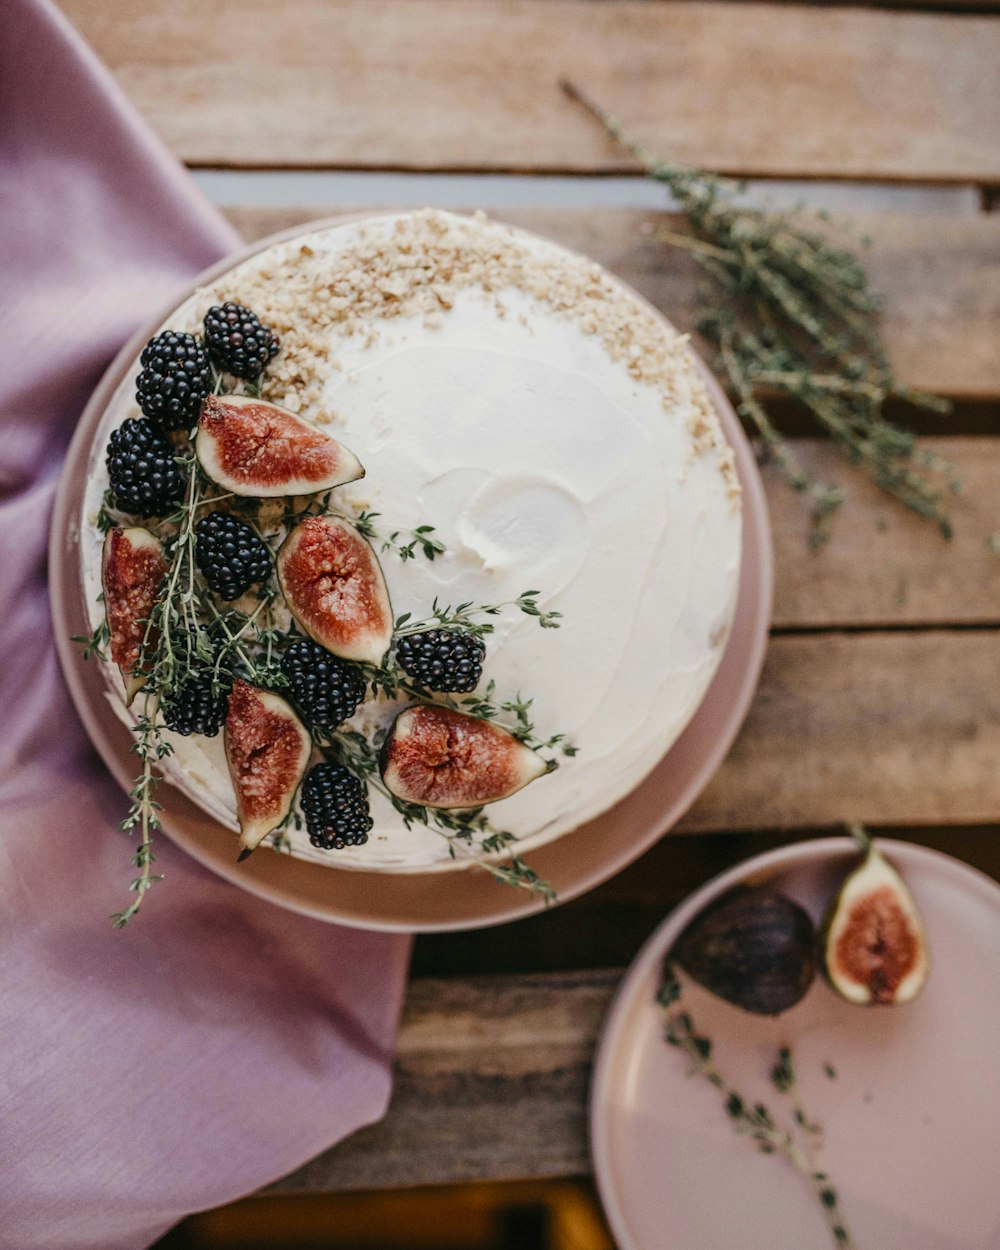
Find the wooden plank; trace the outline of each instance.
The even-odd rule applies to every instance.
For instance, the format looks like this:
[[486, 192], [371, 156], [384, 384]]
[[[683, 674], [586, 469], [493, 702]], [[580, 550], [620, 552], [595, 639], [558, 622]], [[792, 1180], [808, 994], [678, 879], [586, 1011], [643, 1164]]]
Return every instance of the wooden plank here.
[[745, 727], [713, 781], [679, 827], [686, 832], [828, 826], [850, 819], [881, 825], [1000, 824], [1000, 636], [990, 631], [925, 631], [912, 633], [828, 634], [773, 637], [761, 682]]
[[127, 0], [63, 0], [64, 9], [110, 66], [124, 89], [177, 153], [192, 164], [213, 166], [524, 170], [606, 172], [631, 168], [629, 160], [557, 89], [558, 76], [567, 73], [630, 123], [636, 138], [671, 158], [728, 172], [776, 176], [828, 176], [940, 181], [1000, 181], [1000, 78], [1000, 26], [988, 18], [824, 7], [683, 2], [650, 4], [626, 0], [366, 0], [290, 0], [279, 6], [264, 0], [230, 0], [223, 10], [190, 0], [136, 6]]
[[411, 984], [397, 1049], [394, 1091], [389, 1116], [269, 1188], [270, 1193], [368, 1189], [474, 1180], [569, 1176], [587, 1171], [586, 1097], [590, 1065], [597, 1033], [620, 973], [603, 972], [417, 981]]
[[[1000, 352], [996, 348], [996, 332], [1000, 319], [1000, 214], [975, 216], [867, 214], [856, 221], [857, 238], [870, 237], [873, 245], [864, 252], [874, 286], [885, 299], [884, 331], [890, 355], [899, 376], [911, 386], [964, 399], [1000, 397]], [[701, 271], [685, 251], [655, 242], [657, 229], [676, 228], [678, 220], [670, 215], [624, 210], [524, 209], [503, 209], [496, 216], [585, 252], [627, 281], [659, 307], [683, 330], [694, 328]], [[248, 242], [336, 211], [329, 208], [230, 208], [227, 214]]]

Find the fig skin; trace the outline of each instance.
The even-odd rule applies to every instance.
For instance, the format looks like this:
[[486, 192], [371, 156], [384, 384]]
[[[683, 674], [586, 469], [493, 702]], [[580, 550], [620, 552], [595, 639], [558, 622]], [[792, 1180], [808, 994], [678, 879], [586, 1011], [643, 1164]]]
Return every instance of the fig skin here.
[[796, 1005], [808, 992], [816, 973], [816, 936], [811, 917], [796, 903], [766, 886], [739, 886], [720, 897], [688, 924], [667, 957], [709, 992], [752, 1014], [776, 1016]]
[[278, 695], [237, 679], [233, 685], [224, 732], [225, 751], [236, 798], [242, 849], [239, 859], [244, 860], [263, 839], [284, 821], [307, 768], [312, 750], [311, 736], [288, 703]]
[[378, 666], [391, 645], [393, 636], [393, 613], [383, 573], [375, 551], [355, 527], [341, 517], [329, 516], [308, 517], [290, 531], [279, 551], [276, 563], [279, 583], [288, 608], [304, 632], [325, 649], [346, 660]]
[[821, 953], [824, 973], [832, 988], [848, 1002], [866, 1007], [911, 1002], [925, 985], [929, 970], [926, 938], [916, 904], [902, 878], [859, 827], [851, 831], [865, 856], [846, 878], [827, 909], [821, 929]]
[[101, 577], [109, 633], [111, 658], [118, 667], [125, 686], [126, 704], [130, 706], [146, 679], [145, 675], [135, 671], [146, 632], [146, 623], [153, 609], [167, 566], [161, 543], [149, 530], [141, 527], [113, 527], [108, 533], [103, 544]]
[[389, 791], [403, 801], [440, 809], [473, 809], [505, 798], [551, 770], [552, 765], [504, 730], [484, 720], [435, 704], [414, 704], [397, 714], [381, 751], [380, 764], [383, 781]]
[[195, 452], [208, 478], [237, 495], [255, 498], [270, 498], [311, 494], [360, 479], [366, 471], [352, 451], [292, 412], [257, 398], [237, 395], [209, 396], [203, 401], [195, 441]]

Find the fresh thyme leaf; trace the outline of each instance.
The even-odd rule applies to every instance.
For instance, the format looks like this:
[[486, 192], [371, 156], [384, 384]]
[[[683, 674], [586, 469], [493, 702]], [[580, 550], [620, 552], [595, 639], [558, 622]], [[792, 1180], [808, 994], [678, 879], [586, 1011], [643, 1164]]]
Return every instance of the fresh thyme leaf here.
[[781, 1129], [764, 1103], [753, 1103], [732, 1085], [714, 1061], [712, 1040], [698, 1033], [690, 1013], [680, 1007], [682, 989], [669, 962], [664, 968], [657, 999], [663, 1013], [664, 1041], [691, 1059], [691, 1074], [701, 1077], [722, 1093], [724, 1110], [738, 1134], [749, 1138], [763, 1154], [782, 1154], [808, 1181], [825, 1219], [835, 1246], [851, 1248], [855, 1246], [839, 1208], [839, 1198], [826, 1173], [818, 1167], [814, 1154], [815, 1139], [822, 1130], [806, 1114], [801, 1105], [791, 1047], [780, 1047], [770, 1078], [776, 1089], [793, 1099], [793, 1122], [800, 1132]]
[[740, 416], [788, 482], [808, 499], [814, 524], [812, 546], [827, 538], [829, 518], [844, 499], [840, 489], [811, 478], [771, 421], [763, 396], [779, 394], [797, 401], [832, 439], [848, 461], [865, 469], [880, 488], [935, 525], [950, 539], [949, 497], [961, 488], [953, 467], [883, 415], [885, 400], [895, 398], [942, 413], [951, 409], [947, 401], [910, 390], [894, 378], [878, 325], [880, 303], [858, 258], [809, 225], [803, 206], [785, 210], [746, 206], [740, 185], [697, 169], [659, 159], [627, 136], [621, 124], [571, 82], [562, 82], [563, 90], [592, 114], [611, 137], [633, 154], [650, 176], [670, 189], [687, 221], [688, 231], [660, 230], [660, 241], [686, 249], [706, 273], [706, 289], [698, 329], [717, 354], [715, 363], [727, 384]]
[[72, 641], [82, 647], [82, 659], [86, 661], [93, 657], [105, 663], [108, 658], [106, 649], [110, 640], [110, 632], [106, 617], [100, 623], [91, 635], [78, 635], [70, 637]]

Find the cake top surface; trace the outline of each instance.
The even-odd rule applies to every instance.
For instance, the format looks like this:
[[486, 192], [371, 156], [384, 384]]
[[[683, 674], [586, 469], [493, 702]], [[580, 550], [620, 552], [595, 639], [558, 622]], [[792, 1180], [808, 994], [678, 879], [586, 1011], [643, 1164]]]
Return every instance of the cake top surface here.
[[[186, 300], [166, 324], [195, 332], [209, 307], [229, 299], [252, 307], [281, 337], [281, 350], [267, 371], [263, 394], [347, 445], [365, 465], [366, 477], [331, 492], [330, 509], [369, 526], [396, 617], [429, 618], [435, 605], [507, 605], [490, 618], [481, 695], [492, 681], [491, 701], [523, 705], [559, 768], [485, 810], [492, 826], [515, 833], [526, 851], [597, 815], [644, 778], [690, 719], [716, 669], [731, 621], [739, 573], [740, 507], [733, 461], [695, 359], [683, 337], [601, 267], [545, 241], [484, 219], [427, 211], [371, 217], [299, 236], [256, 254]], [[332, 854], [315, 850], [301, 830], [288, 831], [292, 852], [344, 867], [416, 872], [451, 865], [449, 842], [420, 825], [408, 827], [386, 797], [371, 791], [374, 826], [369, 843]], [[168, 774], [225, 824], [234, 824], [233, 796], [219, 740], [177, 737]], [[109, 407], [97, 439], [85, 506], [85, 524], [95, 516], [108, 481], [102, 454], [110, 431], [135, 412], [131, 373]], [[346, 726], [374, 740], [402, 704], [380, 699], [365, 704]], [[97, 615], [100, 537], [93, 526], [84, 553], [85, 590]], [[562, 614], [545, 631], [515, 603], [530, 588], [541, 612]], [[429, 524], [437, 550], [429, 560], [414, 534]]]

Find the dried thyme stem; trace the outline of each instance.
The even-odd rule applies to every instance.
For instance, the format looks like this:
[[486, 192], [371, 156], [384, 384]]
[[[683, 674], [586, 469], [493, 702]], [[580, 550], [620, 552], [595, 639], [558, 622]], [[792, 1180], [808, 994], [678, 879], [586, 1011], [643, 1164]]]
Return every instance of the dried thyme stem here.
[[947, 401], [915, 392], [895, 381], [877, 325], [880, 301], [858, 259], [806, 224], [802, 207], [781, 211], [743, 205], [741, 184], [658, 158], [627, 135], [621, 124], [576, 85], [563, 81], [563, 90], [599, 121], [609, 135], [634, 155], [650, 176], [671, 189], [691, 232], [663, 229], [656, 234], [662, 241], [688, 250], [708, 276], [708, 288], [697, 327], [717, 353], [716, 364], [734, 398], [741, 417], [789, 483], [811, 501], [814, 546], [828, 535], [828, 518], [844, 498], [837, 488], [811, 479], [769, 419], [760, 393], [783, 394], [803, 406], [850, 462], [864, 468], [880, 488], [951, 536], [947, 499], [961, 488], [952, 466], [918, 445], [914, 435], [884, 418], [883, 405], [890, 396], [945, 413], [951, 408]]
[[782, 1047], [771, 1075], [772, 1082], [780, 1092], [788, 1094], [793, 1101], [794, 1119], [802, 1135], [802, 1140], [778, 1126], [765, 1105], [748, 1099], [736, 1089], [715, 1064], [711, 1039], [698, 1033], [690, 1013], [677, 1007], [682, 989], [668, 966], [657, 998], [664, 1011], [664, 1037], [667, 1043], [688, 1056], [692, 1063], [691, 1074], [701, 1076], [723, 1095], [725, 1109], [737, 1133], [752, 1140], [764, 1154], [782, 1154], [808, 1181], [826, 1221], [834, 1246], [841, 1250], [857, 1250], [840, 1209], [839, 1199], [827, 1173], [817, 1166], [812, 1141], [820, 1132], [819, 1126], [806, 1115], [801, 1103], [790, 1047]]

